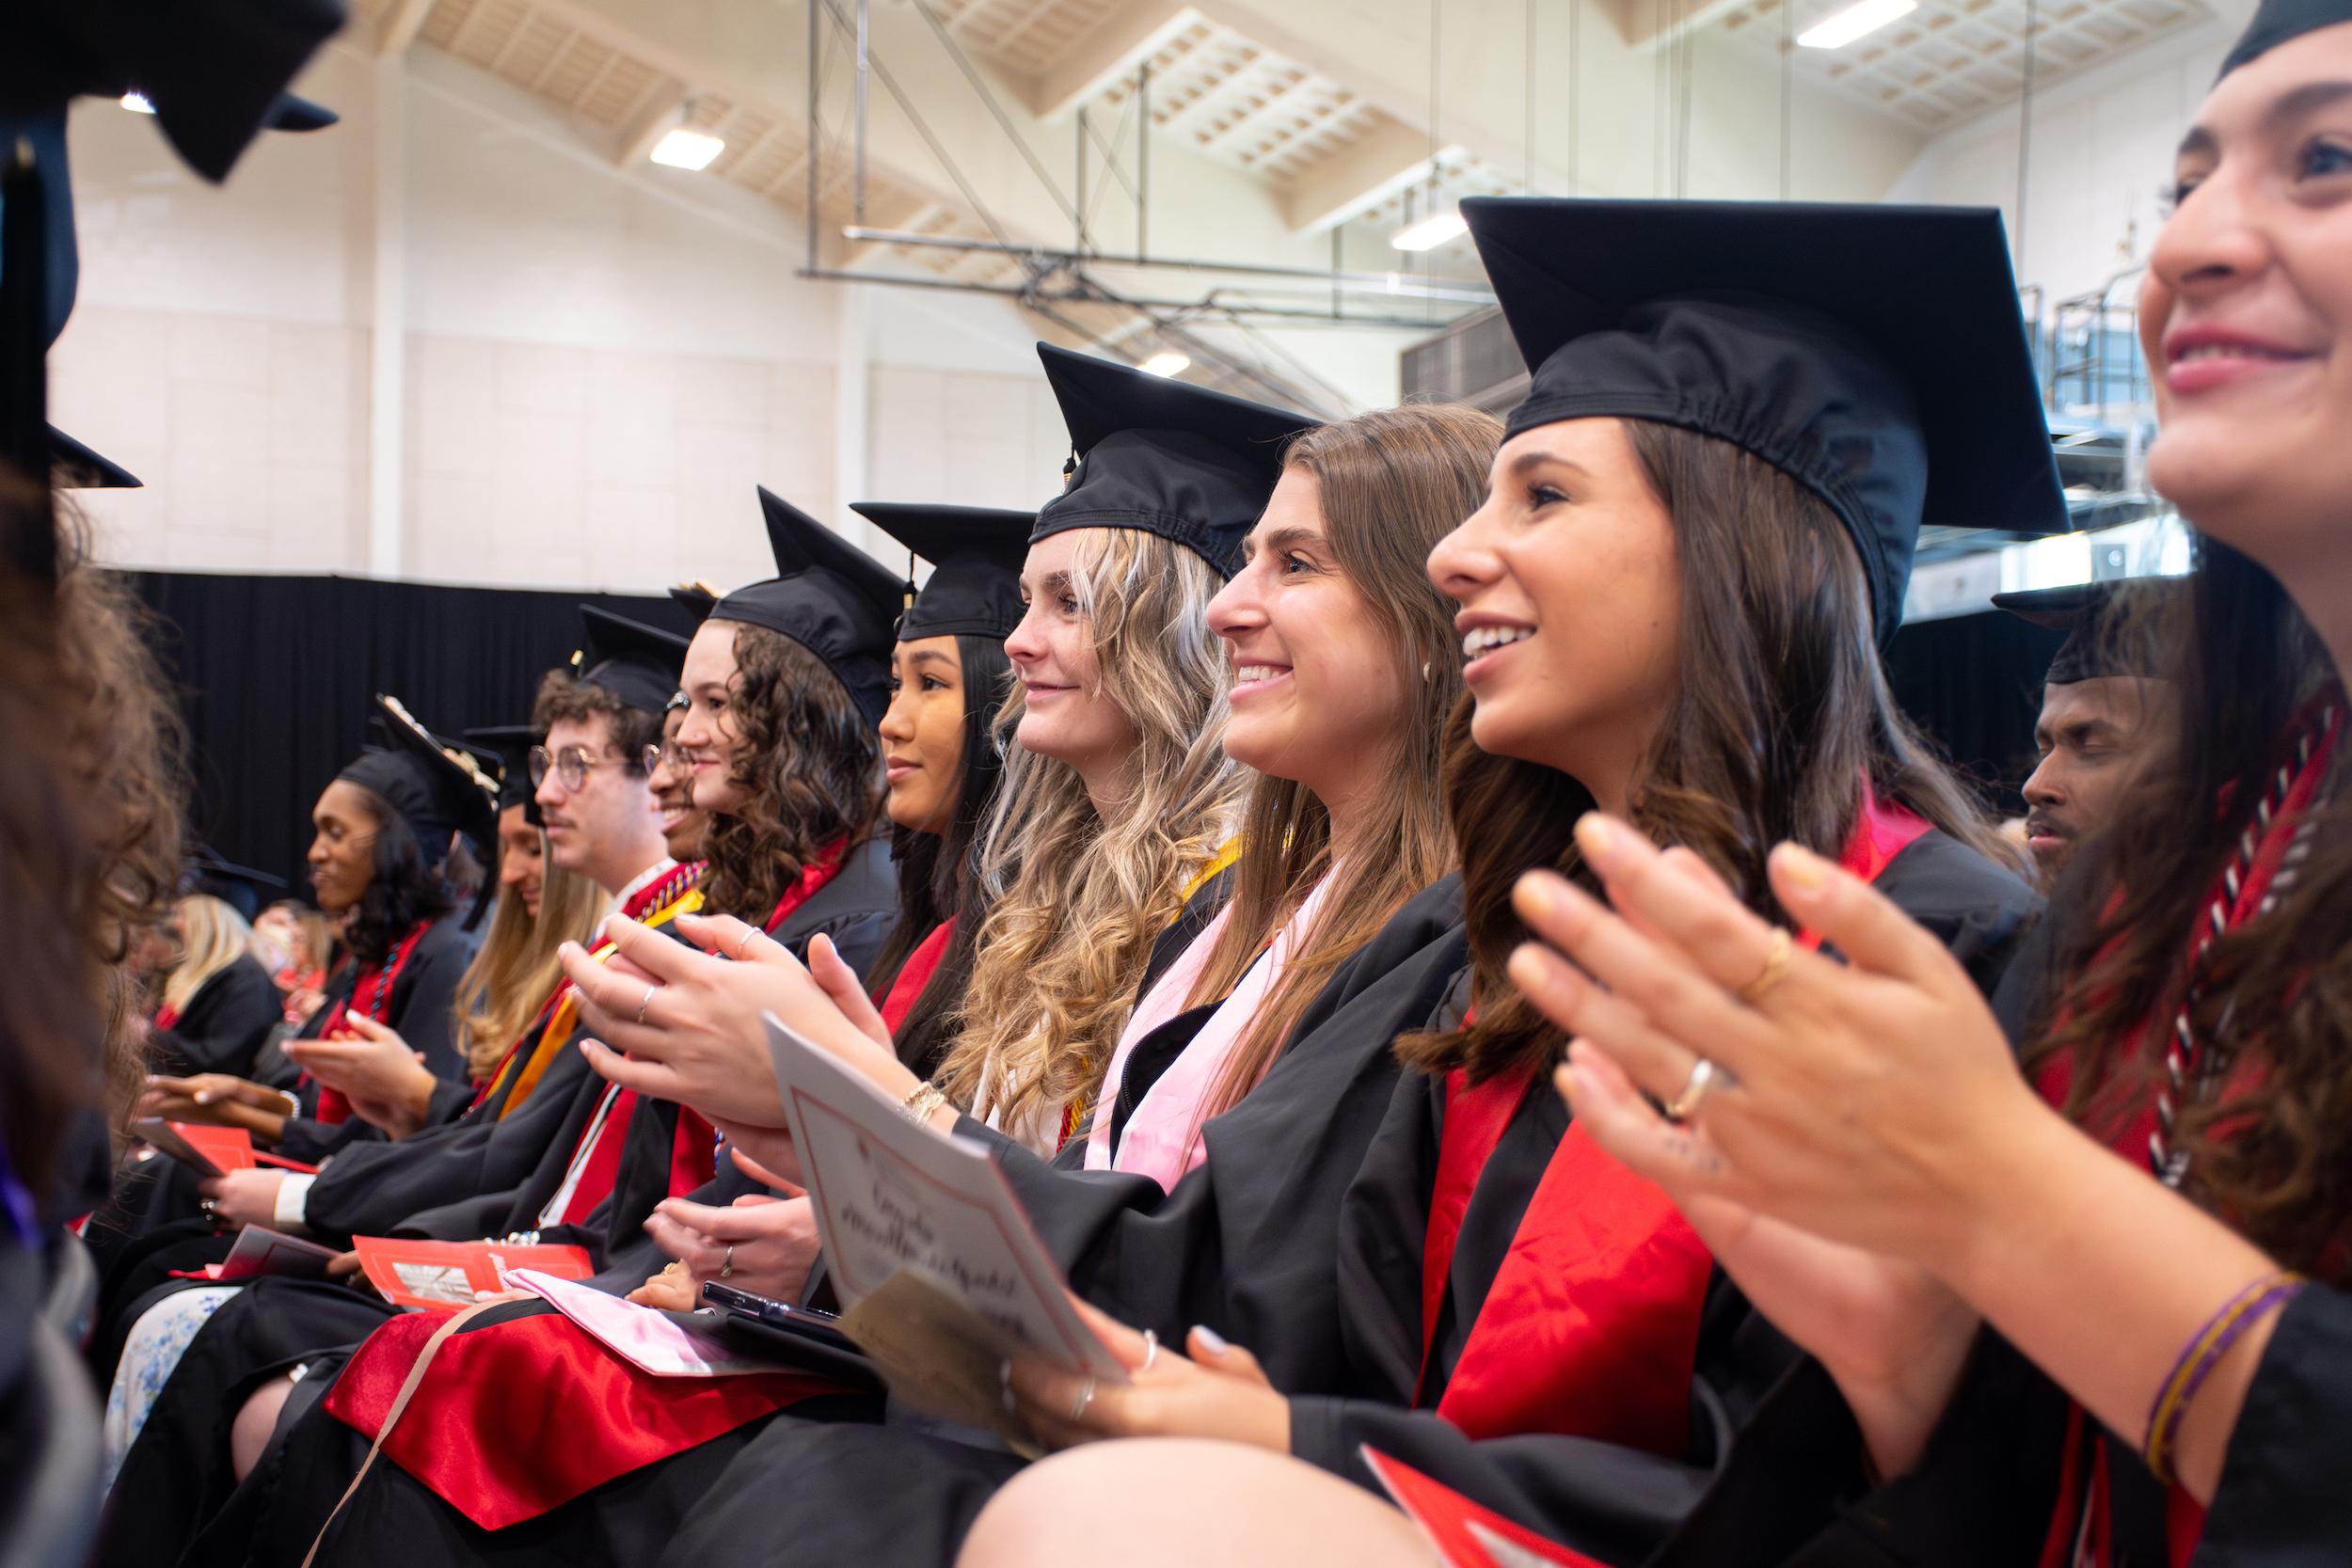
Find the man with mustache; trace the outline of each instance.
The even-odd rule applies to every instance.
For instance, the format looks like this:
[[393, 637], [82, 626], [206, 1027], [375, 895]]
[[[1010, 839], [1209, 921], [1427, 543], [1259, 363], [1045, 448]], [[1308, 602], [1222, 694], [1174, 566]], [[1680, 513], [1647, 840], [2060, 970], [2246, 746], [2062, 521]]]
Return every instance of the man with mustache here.
[[2163, 746], [2172, 701], [2170, 685], [2152, 675], [2147, 617], [2137, 601], [2144, 595], [2169, 593], [2153, 579], [2125, 579], [1994, 594], [1994, 606], [2038, 626], [2069, 633], [2050, 665], [2034, 735], [2040, 762], [2024, 785], [2026, 839], [2045, 884], [2052, 883], [2080, 841], [2105, 825], [2129, 784]]

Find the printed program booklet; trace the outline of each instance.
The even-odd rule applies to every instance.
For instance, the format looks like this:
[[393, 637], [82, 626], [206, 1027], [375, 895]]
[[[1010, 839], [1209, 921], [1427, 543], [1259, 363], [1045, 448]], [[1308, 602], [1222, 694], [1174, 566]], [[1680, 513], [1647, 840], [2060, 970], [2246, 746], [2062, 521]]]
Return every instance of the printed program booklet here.
[[587, 1249], [575, 1245], [513, 1244], [492, 1242], [459, 1243], [362, 1237], [354, 1239], [362, 1273], [387, 1301], [395, 1306], [435, 1311], [453, 1311], [473, 1306], [480, 1299], [515, 1287], [506, 1275], [519, 1270], [532, 1270], [562, 1279], [584, 1279], [594, 1273]]

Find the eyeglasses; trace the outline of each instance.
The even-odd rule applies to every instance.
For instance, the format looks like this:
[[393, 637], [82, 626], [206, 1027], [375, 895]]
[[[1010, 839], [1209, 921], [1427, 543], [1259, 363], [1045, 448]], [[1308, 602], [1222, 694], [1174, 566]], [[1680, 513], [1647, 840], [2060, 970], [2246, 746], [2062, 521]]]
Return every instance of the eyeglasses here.
[[691, 767], [691, 754], [688, 748], [675, 739], [648, 743], [643, 750], [642, 762], [645, 772], [649, 775], [665, 768], [675, 770], [683, 770]]
[[529, 775], [534, 787], [541, 786], [551, 769], [567, 791], [578, 791], [585, 787], [590, 770], [599, 767], [617, 764], [618, 759], [594, 757], [582, 747], [568, 747], [559, 753], [551, 753], [543, 746], [533, 746], [529, 752]]

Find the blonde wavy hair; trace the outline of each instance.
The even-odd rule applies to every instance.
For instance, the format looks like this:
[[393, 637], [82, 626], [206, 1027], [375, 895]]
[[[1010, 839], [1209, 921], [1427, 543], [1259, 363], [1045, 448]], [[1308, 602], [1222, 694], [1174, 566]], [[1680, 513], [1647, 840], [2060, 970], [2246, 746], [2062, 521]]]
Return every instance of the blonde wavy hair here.
[[1109, 819], [1099, 816], [1076, 769], [1022, 748], [1012, 736], [1024, 708], [1017, 684], [993, 726], [1005, 753], [1003, 779], [982, 835], [977, 870], [991, 909], [979, 931], [972, 974], [937, 1081], [963, 1106], [985, 1102], [1009, 1131], [1092, 1096], [1130, 1013], [1155, 940], [1181, 914], [1189, 890], [1215, 859], [1235, 824], [1243, 780], [1223, 751], [1228, 685], [1225, 657], [1204, 614], [1222, 579], [1193, 551], [1136, 529], [1083, 530], [1071, 567], [1072, 592], [1091, 628], [1101, 692], [1118, 706], [1136, 732], [1129, 794]]
[[563, 978], [557, 949], [565, 940], [585, 943], [613, 904], [610, 896], [589, 878], [559, 869], [547, 861], [543, 836], [541, 910], [534, 920], [519, 898], [501, 889], [483, 942], [460, 979], [454, 995], [459, 1046], [465, 1055], [469, 1075], [477, 1083], [487, 1080]]
[[181, 898], [177, 907], [179, 928], [175, 964], [163, 983], [162, 1004], [181, 1014], [205, 984], [251, 948], [252, 935], [249, 926], [232, 906], [210, 895], [191, 894]]

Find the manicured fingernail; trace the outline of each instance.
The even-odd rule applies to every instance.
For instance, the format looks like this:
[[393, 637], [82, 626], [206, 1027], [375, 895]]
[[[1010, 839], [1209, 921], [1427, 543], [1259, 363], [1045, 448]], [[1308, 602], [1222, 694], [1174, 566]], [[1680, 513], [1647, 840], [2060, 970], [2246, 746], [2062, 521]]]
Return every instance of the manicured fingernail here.
[[1535, 943], [1519, 943], [1506, 959], [1506, 976], [1521, 992], [1531, 992], [1540, 988], [1546, 977], [1542, 957]]
[[1573, 1068], [1565, 1061], [1556, 1068], [1552, 1077], [1556, 1091], [1573, 1107], [1578, 1087]]
[[1574, 831], [1576, 839], [1585, 858], [1596, 869], [1604, 871], [1618, 848], [1618, 839], [1615, 828], [1599, 813], [1586, 813], [1577, 823]]
[[1214, 1329], [1204, 1324], [1196, 1324], [1192, 1332], [1203, 1348], [1212, 1354], [1220, 1355], [1230, 1349], [1228, 1341]]
[[1783, 878], [1799, 892], [1814, 892], [1823, 887], [1827, 882], [1826, 864], [1820, 858], [1801, 845], [1786, 841], [1774, 848], [1772, 856]]
[[194, 1102], [200, 1105], [211, 1103], [215, 1097], [213, 1091], [199, 1091], [194, 1097]]
[[355, 1010], [346, 1008], [344, 1015], [347, 1022], [357, 1024], [361, 1021], [360, 1016]]

